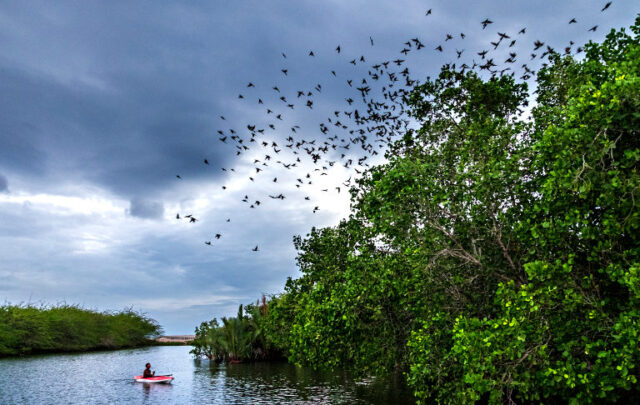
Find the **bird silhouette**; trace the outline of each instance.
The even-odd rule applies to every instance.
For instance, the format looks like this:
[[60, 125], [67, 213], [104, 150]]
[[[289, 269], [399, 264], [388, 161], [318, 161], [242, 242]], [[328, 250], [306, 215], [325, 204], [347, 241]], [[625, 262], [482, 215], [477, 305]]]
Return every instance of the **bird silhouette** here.
[[[322, 66], [324, 76], [331, 79], [331, 84], [298, 81], [296, 90], [282, 84], [262, 87], [256, 79], [243, 81], [242, 87], [253, 93], [249, 96], [239, 95], [238, 99], [257, 100], [262, 117], [252, 113], [252, 122], [244, 122], [237, 132], [231, 127], [217, 129], [217, 139], [239, 159], [264, 148], [264, 158], [250, 158], [254, 165], [242, 174], [244, 180], [275, 204], [288, 198], [311, 201], [309, 190], [340, 194], [351, 186], [352, 176], [360, 176], [371, 167], [369, 158], [389, 151], [389, 147], [413, 125], [405, 102], [416, 86], [422, 83], [413, 76], [412, 64], [425, 44], [418, 38], [405, 38], [399, 47], [390, 51], [404, 55], [402, 59], [382, 58], [370, 63], [384, 49], [374, 42], [373, 35], [369, 35], [369, 46], [376, 46], [376, 55], [354, 49], [351, 58], [343, 59], [341, 44], [335, 46], [337, 65]], [[492, 48], [476, 49], [474, 35], [495, 22], [488, 17], [464, 33], [454, 27], [435, 35], [442, 35], [443, 41], [433, 49], [445, 58], [449, 56], [447, 43], [452, 42], [451, 50], [455, 52], [454, 63], [450, 61], [443, 66], [459, 73], [473, 71], [488, 79], [507, 75], [525, 81], [535, 76], [555, 51], [553, 47], [564, 50], [564, 54], [581, 53], [583, 49], [572, 42], [560, 45], [550, 38], [548, 45], [538, 39], [533, 42], [533, 52], [530, 52], [531, 43], [510, 38], [510, 31], [498, 32], [497, 37], [489, 38]], [[320, 70], [311, 68], [323, 62], [313, 50], [292, 53], [290, 59], [283, 51], [281, 55], [290, 66], [279, 66], [283, 80], [298, 80], [294, 74], [288, 78], [289, 67], [311, 74]], [[350, 173], [348, 181], [337, 184], [315, 181], [324, 176], [329, 180], [334, 167], [340, 167]], [[313, 114], [315, 133], [300, 121], [299, 106], [306, 106], [304, 114]], [[242, 200], [250, 210], [270, 205], [260, 203], [261, 197], [249, 199], [248, 192]], [[330, 109], [325, 108], [327, 97], [343, 104]], [[241, 176], [232, 168], [222, 168], [226, 176]], [[288, 175], [270, 171], [283, 169], [294, 173], [290, 180]], [[531, 55], [531, 62], [517, 63], [524, 55]], [[466, 40], [467, 35], [472, 40], [463, 46], [457, 45], [456, 41]], [[270, 87], [278, 96], [260, 94]], [[526, 35], [527, 27], [521, 27], [516, 35]], [[311, 211], [315, 214], [322, 208], [315, 203]], [[613, 4], [610, 0], [600, 10], [605, 11]], [[291, 187], [295, 193], [291, 196], [283, 188]], [[187, 219], [192, 223], [198, 221], [190, 215]], [[568, 23], [577, 24], [576, 18], [570, 18]], [[340, 90], [345, 90], [345, 94], [334, 97]], [[432, 9], [427, 9], [425, 16], [432, 15]], [[341, 80], [335, 80], [337, 73], [341, 73]], [[596, 32], [597, 24], [588, 31]], [[266, 184], [272, 189], [262, 191]], [[341, 68], [351, 65], [348, 72]], [[204, 158], [205, 165], [213, 163]], [[326, 117], [318, 115], [326, 110]], [[287, 112], [296, 109], [296, 115]], [[220, 239], [217, 232], [213, 239]], [[281, 120], [285, 126], [277, 125]], [[304, 58], [305, 54], [314, 59]], [[446, 89], [453, 84], [445, 84]], [[259, 251], [257, 245], [252, 250]], [[303, 59], [307, 66], [301, 65]]]

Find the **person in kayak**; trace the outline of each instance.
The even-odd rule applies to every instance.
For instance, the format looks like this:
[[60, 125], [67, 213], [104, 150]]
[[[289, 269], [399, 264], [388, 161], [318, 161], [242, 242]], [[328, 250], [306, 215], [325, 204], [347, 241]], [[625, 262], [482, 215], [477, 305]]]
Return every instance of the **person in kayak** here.
[[145, 367], [146, 367], [143, 373], [143, 378], [146, 378], [155, 376], [155, 371], [152, 372], [151, 369], [151, 365], [150, 363], [146, 363]]

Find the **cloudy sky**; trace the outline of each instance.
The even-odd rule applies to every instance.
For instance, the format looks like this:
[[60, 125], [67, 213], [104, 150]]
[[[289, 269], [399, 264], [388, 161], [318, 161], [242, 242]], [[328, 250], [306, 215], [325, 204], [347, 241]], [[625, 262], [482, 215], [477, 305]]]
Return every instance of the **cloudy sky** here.
[[[327, 140], [317, 126], [336, 110], [346, 110], [345, 98], [355, 96], [346, 79], [362, 80], [373, 63], [403, 57], [417, 79], [436, 74], [443, 62], [456, 61], [456, 50], [464, 50], [467, 63], [481, 60], [475, 53], [490, 48], [500, 31], [519, 41], [512, 49], [496, 49], [496, 61], [516, 48], [525, 64], [536, 38], [561, 50], [573, 39], [576, 47], [589, 39], [600, 40], [611, 27], [630, 26], [640, 9], [634, 1], [615, 0], [609, 9], [600, 12], [606, 1], [338, 1], [268, 0], [252, 1], [34, 1], [3, 1], [0, 5], [0, 299], [13, 303], [73, 303], [101, 310], [132, 307], [158, 320], [169, 334], [190, 333], [200, 321], [234, 314], [238, 304], [281, 291], [287, 276], [298, 277], [292, 235], [305, 234], [314, 226], [330, 226], [349, 213], [349, 200], [344, 185], [340, 193], [334, 188], [365, 167], [328, 163], [365, 156], [360, 150], [329, 151], [317, 164], [285, 147], [286, 138]], [[426, 47], [421, 51], [400, 55], [406, 41], [417, 36]], [[307, 108], [296, 95], [296, 90], [313, 91], [314, 109]], [[268, 129], [250, 146], [247, 124]], [[231, 138], [233, 128], [250, 149], [240, 151]], [[287, 170], [283, 165], [299, 157], [303, 160]], [[487, 17], [494, 22], [483, 31], [480, 22]], [[366, 62], [353, 65], [348, 61], [365, 55]], [[199, 220], [193, 224], [183, 218], [190, 213]], [[286, 195], [285, 200], [268, 198], [280, 194]], [[447, 32], [455, 38], [445, 42]], [[284, 120], [273, 120], [279, 112]]]

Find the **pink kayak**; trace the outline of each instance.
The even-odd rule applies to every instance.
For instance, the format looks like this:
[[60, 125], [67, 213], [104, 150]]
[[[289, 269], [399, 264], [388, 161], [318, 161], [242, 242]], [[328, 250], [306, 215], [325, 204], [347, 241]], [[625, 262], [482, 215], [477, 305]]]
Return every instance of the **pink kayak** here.
[[145, 378], [142, 376], [135, 376], [134, 379], [136, 382], [151, 383], [171, 383], [171, 382], [174, 378], [174, 377], [170, 375], [166, 375], [164, 376], [154, 376]]

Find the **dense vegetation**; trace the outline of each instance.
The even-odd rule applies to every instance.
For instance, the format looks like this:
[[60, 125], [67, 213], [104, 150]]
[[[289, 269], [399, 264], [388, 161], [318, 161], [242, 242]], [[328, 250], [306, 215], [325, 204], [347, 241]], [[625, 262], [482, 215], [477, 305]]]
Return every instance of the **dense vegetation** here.
[[81, 351], [101, 349], [114, 349], [144, 345], [150, 343], [149, 340], [158, 336], [162, 329], [155, 321], [139, 313], [129, 310], [118, 312], [97, 312], [70, 305], [63, 305], [50, 307], [26, 305], [2, 305], [0, 309], [0, 356], [7, 356], [39, 353]]
[[229, 318], [223, 317], [221, 325], [215, 318], [208, 322], [202, 322], [200, 326], [195, 328], [195, 339], [191, 343], [194, 347], [190, 352], [197, 357], [204, 356], [211, 360], [220, 361], [237, 362], [251, 360], [262, 360], [282, 357], [282, 353], [266, 342], [264, 331], [264, 324], [267, 314], [267, 304], [266, 299], [263, 295], [261, 304], [259, 300], [255, 305], [251, 304], [244, 308], [240, 305], [237, 316]]
[[[415, 88], [407, 104], [421, 129], [408, 132], [387, 154], [388, 163], [370, 169], [352, 191], [352, 214], [335, 227], [313, 230], [304, 238], [294, 238], [302, 278], [288, 280], [283, 294], [272, 298], [259, 316], [243, 317], [200, 325], [201, 334], [213, 328], [210, 357], [251, 357], [251, 334], [260, 333], [259, 347], [278, 347], [294, 362], [317, 367], [346, 367], [367, 375], [402, 371], [421, 403], [528, 402], [590, 403], [638, 400], [638, 369], [640, 362], [640, 178], [640, 17], [630, 31], [612, 31], [602, 44], [587, 44], [584, 60], [553, 54], [549, 65], [537, 73], [536, 106], [526, 111], [530, 95], [527, 83], [518, 83], [508, 76], [485, 79], [475, 73], [443, 68], [438, 77]], [[247, 339], [221, 338], [242, 328]], [[248, 326], [259, 318], [260, 329]]]

